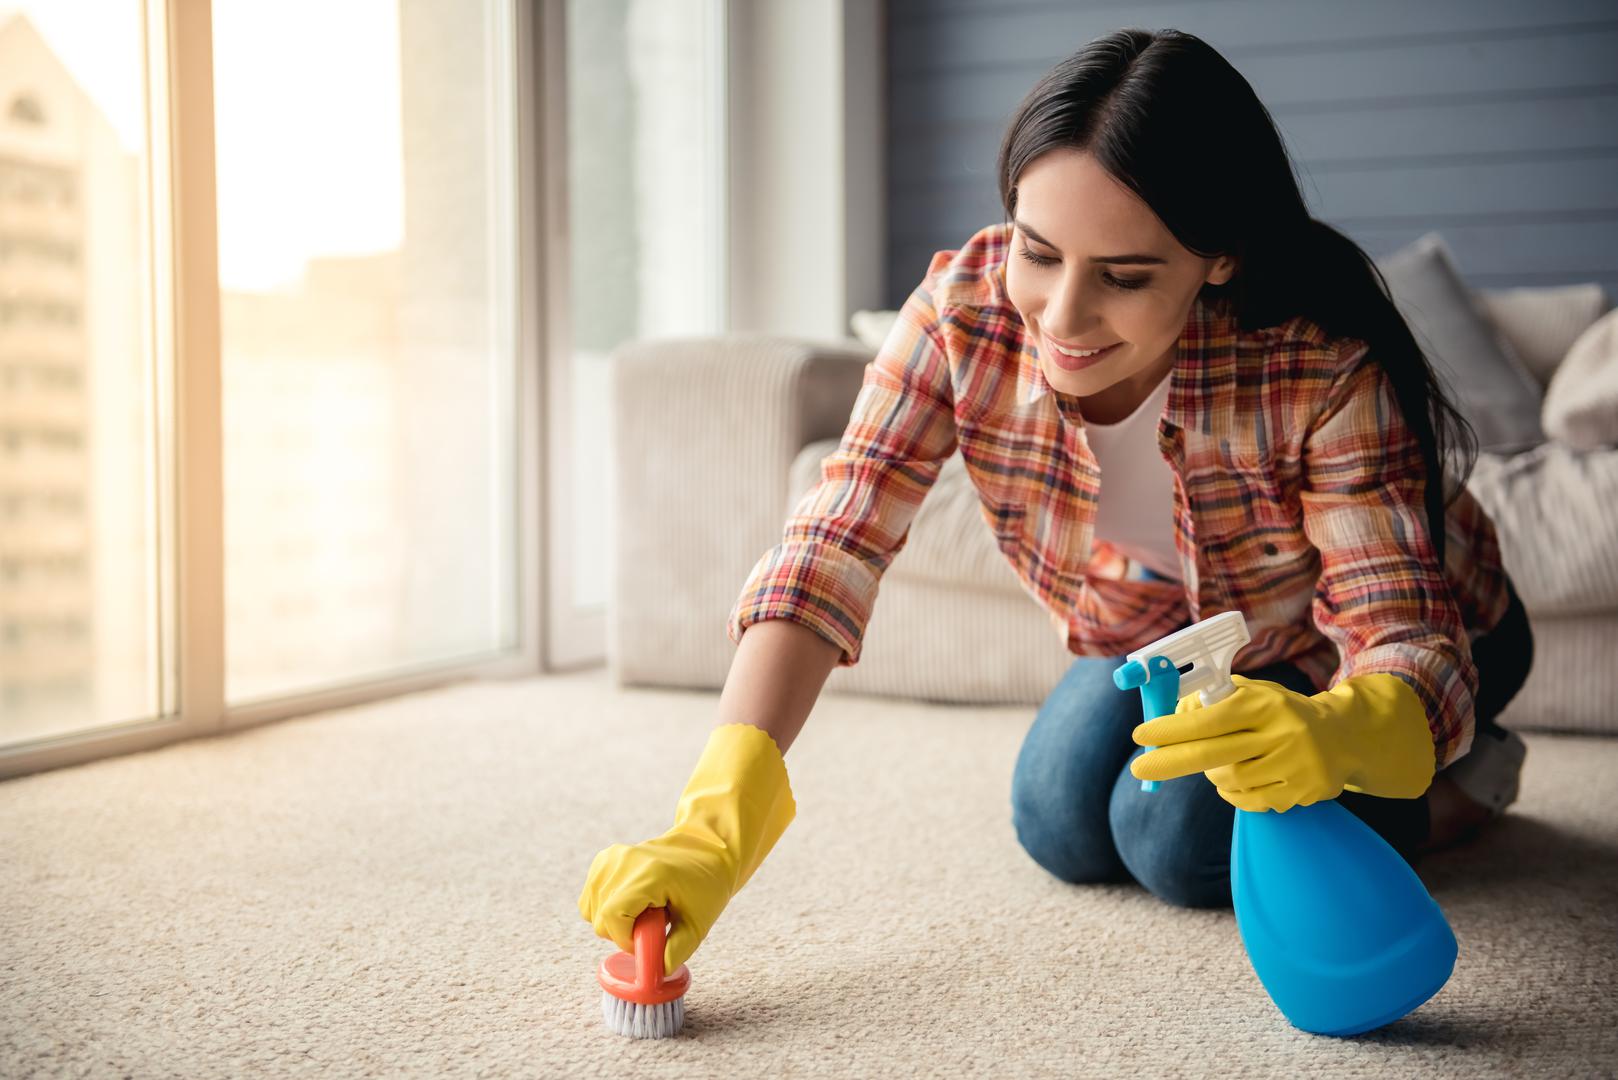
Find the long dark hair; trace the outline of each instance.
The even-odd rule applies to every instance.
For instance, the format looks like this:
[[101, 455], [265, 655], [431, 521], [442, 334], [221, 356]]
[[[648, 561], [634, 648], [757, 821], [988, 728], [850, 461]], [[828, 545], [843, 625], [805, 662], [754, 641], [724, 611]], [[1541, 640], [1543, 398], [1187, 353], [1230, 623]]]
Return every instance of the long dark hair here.
[[1427, 467], [1426, 504], [1431, 538], [1441, 567], [1444, 560], [1444, 508], [1463, 488], [1477, 457], [1476, 435], [1451, 400], [1394, 302], [1380, 269], [1357, 243], [1308, 213], [1291, 161], [1271, 116], [1242, 75], [1205, 41], [1181, 31], [1125, 28], [1096, 39], [1051, 69], [1021, 102], [1007, 127], [998, 156], [1000, 194], [1008, 225], [1015, 217], [1018, 178], [1029, 163], [1054, 148], [1084, 151], [1143, 200], [1183, 246], [1204, 259], [1229, 254], [1240, 260], [1233, 278], [1222, 286], [1204, 284], [1200, 295], [1211, 304], [1227, 297], [1242, 331], [1276, 325], [1300, 314], [1315, 322], [1328, 336], [1361, 339], [1386, 372], [1407, 426], [1418, 443]]

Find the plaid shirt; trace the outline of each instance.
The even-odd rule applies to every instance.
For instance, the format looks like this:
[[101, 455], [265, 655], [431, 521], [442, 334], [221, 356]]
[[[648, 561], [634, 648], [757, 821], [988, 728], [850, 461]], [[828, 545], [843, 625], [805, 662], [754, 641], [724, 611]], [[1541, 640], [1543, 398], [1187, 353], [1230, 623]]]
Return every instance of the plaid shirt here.
[[908, 539], [909, 525], [947, 457], [959, 450], [996, 544], [1073, 654], [1119, 657], [1183, 626], [1226, 610], [1242, 610], [1252, 638], [1235, 662], [1241, 672], [1283, 660], [1297, 665], [1322, 689], [1352, 675], [1383, 671], [1405, 679], [1424, 701], [1441, 769], [1471, 747], [1477, 677], [1469, 641], [1500, 621], [1508, 601], [1494, 527], [1467, 491], [1447, 509], [1445, 566], [1440, 571], [1429, 535], [1423, 462], [1386, 377], [1362, 340], [1328, 337], [1304, 316], [1270, 327], [1240, 332], [1225, 305], [1196, 300], [1184, 329], [1157, 433], [1161, 452], [1174, 473], [1174, 530], [1184, 581], [1126, 578], [1128, 559], [1092, 534], [1101, 478], [1074, 399], [1051, 389], [1003, 281], [1012, 228], [1001, 223], [978, 231], [959, 251], [938, 252], [866, 371], [839, 448], [822, 461], [820, 482], [792, 510], [781, 542], [756, 562], [728, 618], [727, 633], [736, 644], [749, 624], [774, 617], [802, 622], [843, 648], [839, 667], [857, 663], [881, 576]]

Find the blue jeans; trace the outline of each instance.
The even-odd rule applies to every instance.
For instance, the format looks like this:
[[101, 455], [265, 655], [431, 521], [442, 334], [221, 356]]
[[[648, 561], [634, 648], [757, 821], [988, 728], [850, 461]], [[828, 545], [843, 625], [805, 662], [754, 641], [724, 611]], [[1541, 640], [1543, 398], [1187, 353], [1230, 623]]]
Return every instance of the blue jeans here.
[[[1144, 719], [1140, 692], [1117, 690], [1111, 676], [1124, 657], [1077, 657], [1040, 708], [1019, 753], [1012, 780], [1013, 823], [1020, 843], [1036, 862], [1063, 881], [1082, 883], [1136, 881], [1167, 902], [1188, 907], [1230, 907], [1229, 859], [1234, 810], [1201, 773], [1162, 782], [1156, 792], [1144, 792], [1127, 765], [1146, 750], [1133, 744], [1130, 731]], [[1500, 626], [1473, 643], [1480, 674], [1477, 713], [1478, 734], [1498, 728], [1493, 719], [1524, 681], [1533, 655], [1528, 623], [1513, 589], [1510, 608]], [[1408, 860], [1429, 831], [1428, 799], [1386, 799], [1345, 791], [1336, 800], [1369, 824]], [[1273, 681], [1299, 693], [1317, 693], [1307, 676], [1290, 663], [1240, 671], [1249, 678]]]

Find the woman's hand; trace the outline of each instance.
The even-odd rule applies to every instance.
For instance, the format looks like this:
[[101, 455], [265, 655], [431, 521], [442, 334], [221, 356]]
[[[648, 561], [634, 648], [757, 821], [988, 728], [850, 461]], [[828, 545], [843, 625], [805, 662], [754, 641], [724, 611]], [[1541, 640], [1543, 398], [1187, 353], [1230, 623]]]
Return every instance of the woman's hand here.
[[1157, 747], [1133, 761], [1130, 772], [1141, 780], [1167, 780], [1201, 771], [1214, 783], [1221, 797], [1242, 810], [1283, 810], [1335, 797], [1345, 789], [1390, 798], [1418, 798], [1430, 785], [1437, 759], [1425, 711], [1410, 684], [1389, 673], [1371, 673], [1348, 678], [1329, 690], [1309, 697], [1275, 683], [1233, 675], [1238, 690], [1211, 706], [1202, 706], [1199, 693], [1182, 698], [1174, 714], [1137, 725], [1132, 735], [1138, 745]]
[[697, 833], [679, 825], [660, 836], [635, 845], [615, 844], [599, 852], [592, 861], [578, 905], [581, 915], [591, 923], [598, 935], [613, 941], [623, 951], [633, 953], [633, 923], [646, 908], [663, 906], [673, 927], [665, 942], [664, 974], [673, 973], [696, 950], [732, 897], [736, 875], [733, 855]]
[[634, 845], [614, 844], [595, 855], [578, 901], [579, 911], [601, 937], [611, 940], [622, 950], [633, 953], [633, 925], [638, 914], [650, 907], [664, 907], [673, 927], [665, 942], [664, 974], [673, 973], [697, 949], [731, 898], [750, 878], [796, 814], [782, 754], [769, 734], [754, 725], [735, 723], [716, 727], [677, 805], [675, 825], [662, 836]]

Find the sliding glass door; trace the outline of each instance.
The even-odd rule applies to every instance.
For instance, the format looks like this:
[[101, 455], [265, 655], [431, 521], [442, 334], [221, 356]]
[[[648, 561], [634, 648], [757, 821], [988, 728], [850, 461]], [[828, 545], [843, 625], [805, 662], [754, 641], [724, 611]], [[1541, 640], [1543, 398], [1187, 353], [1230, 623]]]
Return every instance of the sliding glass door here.
[[61, 0], [27, 0], [0, 11], [0, 744], [26, 743], [160, 712], [158, 559], [160, 522], [150, 264], [149, 157], [143, 94], [142, 6], [138, 0], [92, 4]]
[[613, 544], [610, 354], [629, 340], [723, 332], [727, 242], [725, 0], [37, 0], [0, 1], [0, 777], [445, 683], [602, 663]]
[[537, 671], [540, 369], [536, 196], [538, 171], [518, 178], [521, 139], [537, 139], [538, 102], [519, 106], [538, 36], [533, 6], [504, 0], [284, 0], [273, 5], [195, 0], [25, 0], [0, 8], [0, 773], [22, 772], [447, 681]]
[[516, 647], [514, 432], [515, 222], [509, 5], [491, 0], [278, 0], [277, 4], [215, 3], [213, 18], [223, 402], [227, 702], [233, 704], [483, 656]]

